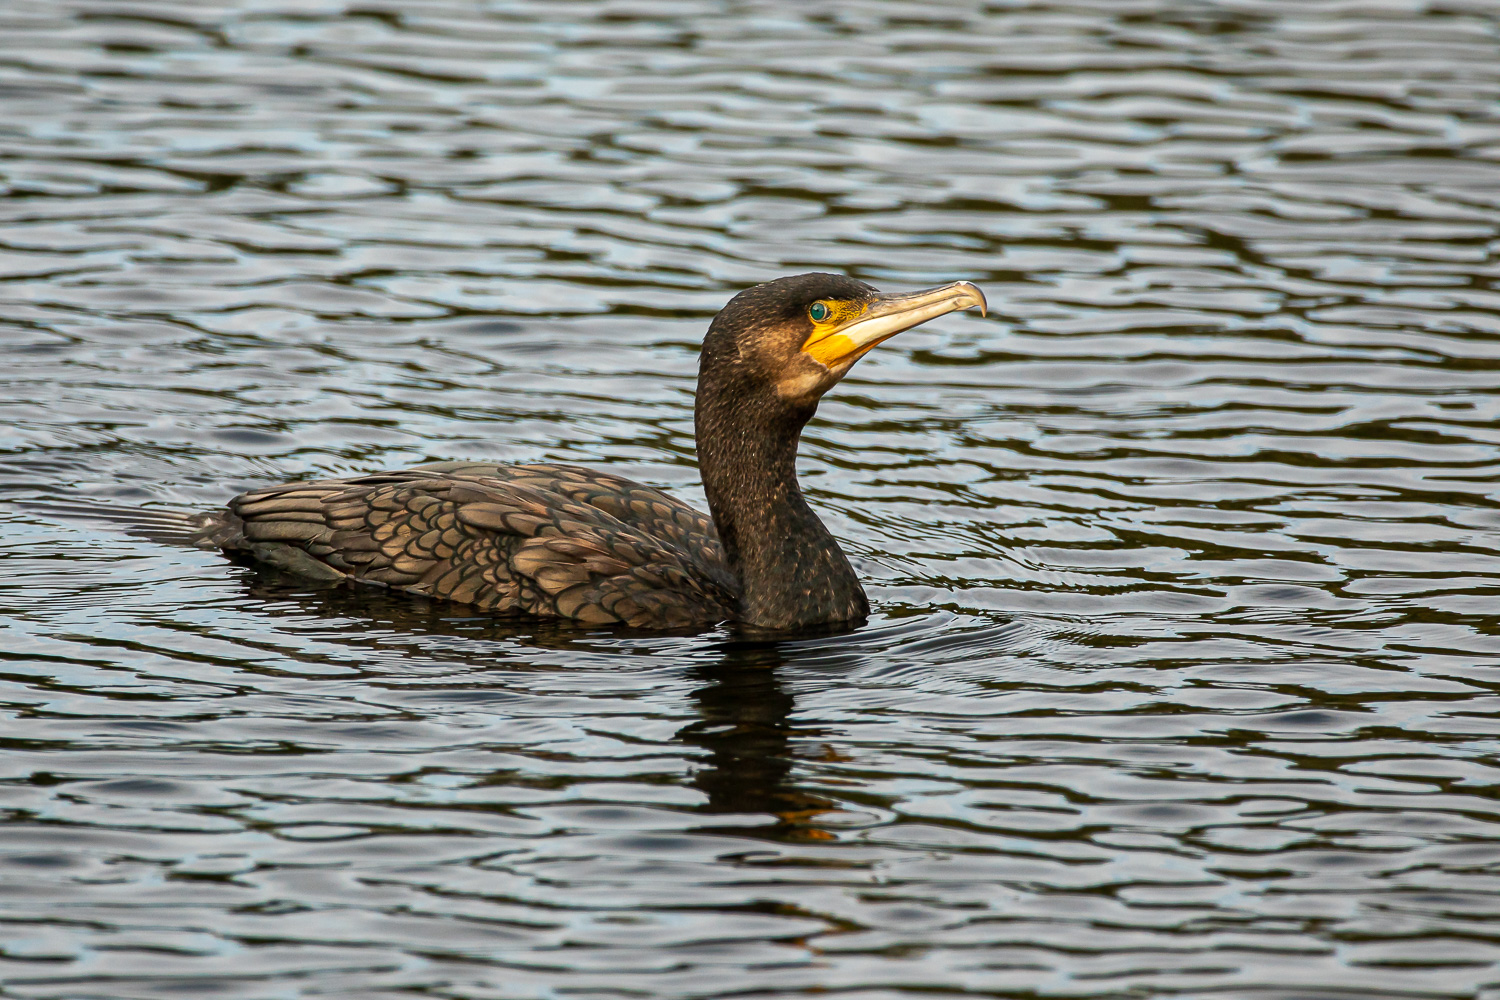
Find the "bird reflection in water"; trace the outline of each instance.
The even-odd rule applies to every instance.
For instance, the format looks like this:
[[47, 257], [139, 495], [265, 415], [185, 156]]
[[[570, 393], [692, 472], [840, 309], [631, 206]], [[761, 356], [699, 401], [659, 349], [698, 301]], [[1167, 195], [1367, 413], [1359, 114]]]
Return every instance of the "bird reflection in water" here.
[[[825, 756], [835, 752], [815, 742], [820, 730], [793, 723], [794, 697], [783, 685], [782, 670], [792, 658], [785, 642], [732, 638], [716, 645], [717, 657], [695, 667], [692, 697], [699, 717], [675, 734], [680, 743], [706, 751], [690, 782], [707, 797], [701, 812], [724, 818], [700, 829], [782, 841], [833, 840], [835, 835], [817, 824], [817, 817], [841, 809], [837, 802], [797, 787], [791, 777], [798, 743], [821, 748], [812, 752]], [[494, 642], [506, 641], [512, 654], [529, 647], [541, 651], [597, 650], [585, 632], [565, 625], [467, 615], [446, 602], [414, 601], [402, 595], [315, 582], [271, 569], [254, 568], [242, 580], [249, 603], [275, 608], [284, 623], [288, 605], [294, 605], [308, 629], [340, 629], [345, 645], [368, 645], [374, 661], [386, 658], [401, 660], [426, 648], [443, 663], [495, 667]], [[479, 643], [470, 651], [446, 641], [430, 646], [432, 639]], [[411, 640], [409, 648], [391, 641], [399, 635]]]
[[[740, 818], [724, 825], [709, 825], [706, 829], [785, 840], [832, 840], [834, 835], [816, 824], [817, 816], [838, 809], [836, 803], [797, 787], [790, 778], [794, 762], [793, 739], [807, 740], [817, 735], [817, 729], [796, 727], [792, 721], [794, 699], [782, 683], [780, 672], [787, 659], [776, 643], [739, 641], [724, 643], [722, 660], [694, 670], [702, 685], [692, 693], [701, 718], [678, 731], [678, 740], [707, 751], [705, 765], [694, 774], [691, 784], [708, 796], [703, 812]], [[776, 817], [770, 824], [753, 822], [755, 815]]]

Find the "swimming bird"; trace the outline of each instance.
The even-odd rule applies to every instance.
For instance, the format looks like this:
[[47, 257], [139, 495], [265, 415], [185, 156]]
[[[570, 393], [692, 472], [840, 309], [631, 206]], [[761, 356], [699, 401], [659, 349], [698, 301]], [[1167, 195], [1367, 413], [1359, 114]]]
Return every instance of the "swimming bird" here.
[[711, 323], [701, 350], [695, 407], [695, 439], [710, 517], [658, 490], [613, 474], [571, 465], [440, 463], [352, 478], [296, 482], [252, 490], [194, 521], [194, 542], [308, 577], [376, 585], [476, 606], [491, 612], [669, 629], [729, 621], [764, 631], [861, 624], [869, 614], [868, 599], [844, 552], [804, 499], [794, 466], [800, 434], [823, 396], [870, 350], [892, 336], [954, 310], [987, 307], [982, 292], [966, 280], [905, 294], [888, 294], [852, 277], [812, 272], [766, 282], [736, 294]]

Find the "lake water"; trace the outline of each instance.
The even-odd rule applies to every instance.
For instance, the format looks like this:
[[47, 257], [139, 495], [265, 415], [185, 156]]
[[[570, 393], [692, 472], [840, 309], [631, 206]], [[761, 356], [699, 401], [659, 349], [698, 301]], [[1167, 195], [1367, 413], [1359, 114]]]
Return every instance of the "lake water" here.
[[[0, 23], [0, 996], [22, 1000], [290, 998], [509, 1000], [827, 996], [1325, 1000], [1500, 997], [1500, 6], [1486, 0], [916, 2], [320, 0], [5, 0]], [[696, 348], [709, 319], [735, 291], [771, 276], [841, 270], [893, 291], [970, 278], [989, 293], [991, 316], [952, 315], [883, 346], [829, 397], [803, 439], [803, 484], [867, 581], [877, 617], [852, 636], [754, 645], [725, 631], [668, 637], [501, 622], [455, 607], [309, 585], [25, 506], [37, 498], [206, 509], [255, 484], [453, 459], [558, 460], [603, 466], [701, 501], [690, 434]]]

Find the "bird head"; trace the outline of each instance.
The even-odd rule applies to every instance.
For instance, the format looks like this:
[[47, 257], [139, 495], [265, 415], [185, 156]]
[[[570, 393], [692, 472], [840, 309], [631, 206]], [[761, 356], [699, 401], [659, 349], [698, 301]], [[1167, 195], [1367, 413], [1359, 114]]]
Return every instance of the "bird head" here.
[[825, 273], [810, 273], [768, 281], [737, 294], [712, 322], [704, 344], [704, 364], [726, 364], [773, 391], [776, 396], [789, 403], [813, 404], [845, 375], [861, 357], [885, 340], [946, 313], [976, 307], [986, 310], [986, 298], [977, 287], [966, 280], [909, 293], [884, 293], [864, 282], [844, 276]]

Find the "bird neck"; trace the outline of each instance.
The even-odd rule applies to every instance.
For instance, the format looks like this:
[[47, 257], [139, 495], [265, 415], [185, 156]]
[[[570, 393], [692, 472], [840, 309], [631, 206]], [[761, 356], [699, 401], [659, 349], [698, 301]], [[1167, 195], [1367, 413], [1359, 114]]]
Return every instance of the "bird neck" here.
[[706, 496], [729, 567], [741, 585], [740, 619], [743, 624], [768, 629], [793, 629], [863, 620], [868, 614], [868, 602], [853, 569], [834, 538], [806, 502], [797, 481], [795, 463], [801, 429], [815, 412], [816, 404], [790, 404], [747, 378], [719, 377], [707, 370], [701, 372], [695, 412], [696, 445]]

